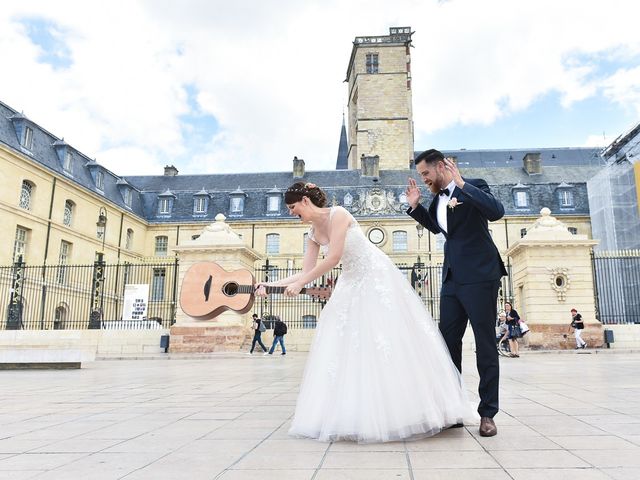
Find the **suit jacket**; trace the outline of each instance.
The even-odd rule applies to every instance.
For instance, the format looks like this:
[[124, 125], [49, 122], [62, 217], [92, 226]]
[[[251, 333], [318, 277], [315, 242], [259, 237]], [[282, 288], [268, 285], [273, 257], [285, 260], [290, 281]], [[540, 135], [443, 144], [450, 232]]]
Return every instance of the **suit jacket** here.
[[465, 183], [462, 189], [455, 187], [451, 199], [456, 198], [459, 204], [453, 208], [447, 207], [447, 226], [448, 232], [444, 232], [437, 223], [437, 205], [439, 200], [438, 195], [433, 199], [427, 211], [420, 203], [414, 210], [408, 209], [407, 213], [419, 223], [435, 234], [443, 233], [446, 239], [442, 277], [443, 283], [450, 274], [455, 281], [462, 284], [476, 283], [499, 279], [507, 273], [501, 258], [489, 232], [488, 221], [496, 221], [504, 216], [504, 207], [491, 193], [489, 186], [483, 179], [464, 179]]

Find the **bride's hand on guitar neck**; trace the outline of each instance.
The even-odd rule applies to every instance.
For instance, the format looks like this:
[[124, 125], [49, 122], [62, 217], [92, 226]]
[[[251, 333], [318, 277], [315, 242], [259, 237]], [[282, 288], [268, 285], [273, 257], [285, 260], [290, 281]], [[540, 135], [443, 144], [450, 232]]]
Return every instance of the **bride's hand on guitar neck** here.
[[267, 292], [265, 287], [266, 283], [256, 283], [254, 286], [254, 293], [256, 296], [265, 297], [267, 296]]
[[298, 295], [304, 286], [305, 285], [296, 282], [289, 285], [287, 287], [284, 292], [284, 295], [287, 296], [293, 297]]

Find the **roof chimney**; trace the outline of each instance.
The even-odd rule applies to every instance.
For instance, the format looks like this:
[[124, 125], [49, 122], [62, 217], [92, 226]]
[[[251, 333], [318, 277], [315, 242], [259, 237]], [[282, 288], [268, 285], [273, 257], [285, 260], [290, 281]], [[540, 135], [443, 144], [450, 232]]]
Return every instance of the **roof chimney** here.
[[171, 165], [166, 165], [164, 168], [164, 176], [177, 176], [178, 174], [178, 170], [175, 166]]
[[297, 156], [294, 156], [293, 163], [293, 177], [296, 178], [300, 178], [304, 177], [305, 173], [305, 161], [302, 159], [298, 159]]
[[542, 169], [541, 154], [539, 153], [527, 153], [523, 159], [523, 167], [527, 174], [531, 175], [540, 174], [542, 173]]
[[364, 153], [361, 157], [361, 176], [379, 177], [379, 155], [371, 156], [364, 156]]

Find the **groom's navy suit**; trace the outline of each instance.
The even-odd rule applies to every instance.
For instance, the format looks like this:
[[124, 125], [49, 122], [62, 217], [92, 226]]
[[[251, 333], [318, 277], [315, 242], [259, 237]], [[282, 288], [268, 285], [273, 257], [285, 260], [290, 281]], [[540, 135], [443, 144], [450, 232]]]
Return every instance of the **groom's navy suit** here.
[[495, 343], [495, 325], [497, 314], [497, 295], [501, 277], [507, 274], [503, 263], [488, 228], [488, 221], [496, 221], [504, 215], [504, 207], [491, 193], [488, 184], [483, 179], [463, 179], [465, 183], [462, 189], [455, 187], [451, 197], [459, 203], [453, 208], [447, 207], [447, 232], [443, 230], [436, 220], [438, 201], [448, 201], [446, 196], [435, 196], [427, 211], [420, 203], [415, 209], [406, 211], [416, 221], [435, 234], [443, 233], [446, 239], [443, 265], [440, 316], [440, 330], [449, 349], [454, 364], [461, 372], [462, 358], [462, 338], [469, 320], [473, 329], [476, 345], [477, 366], [480, 378], [479, 390], [480, 402], [478, 409], [480, 416], [492, 418], [498, 411], [499, 366], [498, 355]]

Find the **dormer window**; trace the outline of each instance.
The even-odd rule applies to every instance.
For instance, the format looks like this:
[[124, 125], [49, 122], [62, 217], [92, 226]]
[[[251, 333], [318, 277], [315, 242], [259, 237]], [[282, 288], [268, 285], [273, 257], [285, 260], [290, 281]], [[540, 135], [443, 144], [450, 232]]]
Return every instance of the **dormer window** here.
[[123, 191], [123, 199], [126, 206], [130, 207], [132, 202], [132, 192], [130, 188], [125, 188]]
[[104, 190], [104, 172], [100, 171], [96, 171], [96, 187], [100, 190]]
[[243, 212], [244, 206], [244, 199], [241, 197], [234, 197], [236, 198], [231, 198], [231, 202], [230, 209], [231, 213], [240, 214]]
[[196, 197], [194, 200], [194, 213], [199, 214], [206, 213], [206, 197]]
[[276, 215], [280, 214], [282, 194], [281, 191], [275, 187], [267, 193], [267, 215]]
[[27, 126], [28, 127], [25, 127], [22, 144], [23, 147], [29, 150], [32, 150], [33, 144], [33, 129]]
[[560, 208], [575, 208], [574, 200], [573, 191], [573, 186], [570, 185], [564, 182], [562, 182], [557, 189]]
[[159, 200], [159, 204], [158, 213], [161, 214], [169, 214], [171, 210], [170, 199], [168, 198], [160, 198]]
[[171, 215], [174, 203], [176, 196], [168, 189], [162, 193], [158, 195], [158, 215], [162, 216], [166, 216]]
[[239, 187], [234, 191], [229, 194], [230, 196], [229, 212], [231, 216], [242, 216], [244, 213], [244, 206], [246, 195], [244, 191]]
[[569, 190], [564, 190], [560, 192], [560, 206], [563, 207], [572, 207], [573, 205], [573, 195], [571, 191]]
[[193, 196], [193, 214], [202, 216], [206, 215], [208, 208], [209, 194], [204, 188]]
[[72, 164], [72, 155], [70, 152], [66, 152], [66, 153], [64, 157], [63, 169], [67, 172], [71, 172]]
[[529, 187], [523, 184], [519, 183], [512, 188], [514, 204], [517, 209], [526, 209], [530, 208], [529, 193]]
[[268, 199], [268, 211], [272, 213], [274, 212], [278, 212], [280, 209], [280, 197], [278, 196], [270, 196]]
[[353, 198], [351, 194], [349, 193], [348, 193], [344, 196], [343, 201], [344, 206], [351, 206], [353, 202]]
[[515, 203], [517, 208], [527, 208], [529, 205], [528, 199], [528, 195], [526, 191], [518, 191], [516, 192], [515, 193]]

